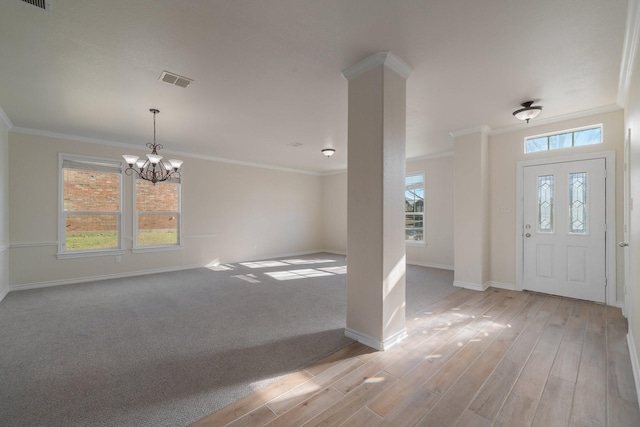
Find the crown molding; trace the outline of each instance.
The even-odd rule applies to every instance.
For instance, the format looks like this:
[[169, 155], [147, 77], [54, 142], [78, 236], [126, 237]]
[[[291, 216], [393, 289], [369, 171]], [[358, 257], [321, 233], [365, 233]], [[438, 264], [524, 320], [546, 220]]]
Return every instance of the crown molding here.
[[453, 138], [458, 137], [476, 133], [489, 134], [490, 134], [492, 130], [489, 126], [485, 125], [480, 125], [482, 126], [471, 127], [469, 128], [452, 131], [451, 130], [450, 134]]
[[364, 59], [350, 67], [342, 71], [342, 75], [348, 80], [351, 80], [380, 65], [385, 65], [406, 79], [409, 77], [413, 70], [409, 65], [396, 55], [390, 52], [386, 51], [376, 53]]
[[511, 132], [521, 130], [524, 128], [533, 128], [554, 123], [576, 119], [587, 117], [600, 114], [604, 114], [618, 111], [622, 109], [619, 105], [615, 104], [607, 106], [564, 115], [537, 120], [528, 124], [523, 122], [519, 124], [500, 128], [493, 129], [489, 135], [493, 135]]
[[446, 151], [444, 152], [437, 153], [431, 154], [429, 154], [417, 157], [409, 158], [406, 159], [407, 162], [411, 162], [425, 160], [429, 160], [447, 157], [453, 156], [454, 155], [454, 151]]
[[625, 106], [630, 85], [633, 68], [634, 63], [640, 41], [640, 0], [629, 0], [627, 11], [627, 17], [625, 33], [620, 70], [617, 99], [617, 105], [624, 108]]
[[[139, 145], [88, 137], [84, 137], [73, 135], [35, 129], [19, 127], [12, 127], [10, 130], [15, 133], [18, 133], [66, 140], [78, 142], [122, 148], [139, 151], [145, 148]], [[204, 160], [238, 165], [292, 173], [320, 176], [322, 173], [314, 171], [310, 171], [276, 166], [266, 164], [243, 161], [179, 151], [164, 149], [163, 153], [179, 156]]]
[[4, 124], [6, 130], [10, 130], [14, 127], [11, 121], [4, 110], [0, 106], [0, 122]]
[[[429, 160], [441, 158], [449, 157], [454, 155], [454, 151], [446, 151], [442, 152], [415, 157], [410, 158], [406, 158], [406, 163], [425, 160]], [[321, 176], [329, 176], [343, 174], [348, 172], [348, 169], [344, 168], [346, 169], [341, 169], [320, 173]]]

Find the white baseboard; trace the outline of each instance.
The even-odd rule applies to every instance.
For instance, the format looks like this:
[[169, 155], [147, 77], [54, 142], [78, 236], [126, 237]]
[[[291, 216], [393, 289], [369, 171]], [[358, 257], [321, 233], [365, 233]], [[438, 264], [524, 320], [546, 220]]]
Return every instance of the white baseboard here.
[[636, 346], [634, 340], [632, 331], [630, 325], [627, 335], [627, 341], [629, 349], [632, 368], [636, 389], [637, 396], [640, 396], [640, 361]]
[[488, 281], [490, 282], [487, 282], [488, 286], [490, 287], [508, 290], [516, 290], [516, 288], [515, 284], [505, 283], [492, 281]]
[[[199, 268], [209, 268], [210, 264], [204, 265], [199, 264], [195, 265], [188, 265], [137, 271], [132, 272], [118, 273], [84, 277], [71, 279], [63, 279], [50, 281], [30, 283], [14, 285], [9, 285], [9, 291], [16, 291], [21, 290], [42, 288], [89, 282], [138, 276], [152, 274], [171, 272]], [[268, 259], [283, 258], [314, 254], [324, 252], [321, 250], [308, 251], [282, 254], [267, 257], [262, 257], [258, 259]], [[249, 262], [253, 260], [249, 260], [221, 262], [221, 264], [231, 264], [243, 262]]]
[[202, 268], [202, 265], [191, 265], [187, 266], [182, 266], [166, 268], [154, 269], [123, 273], [118, 273], [70, 279], [66, 279], [15, 285], [10, 285], [10, 291], [15, 291], [50, 287], [59, 286], [97, 281], [130, 277], [152, 274], [163, 273], [184, 270], [198, 268]]
[[319, 252], [321, 252], [333, 254], [337, 255], [346, 256], [346, 251], [340, 250], [329, 249], [325, 249], [321, 251]]
[[264, 260], [272, 260], [277, 259], [288, 258], [298, 256], [309, 255], [321, 253], [326, 253], [329, 251], [317, 249], [319, 250], [304, 251], [298, 252], [284, 253], [273, 255], [248, 258], [242, 260], [228, 261], [221, 261], [220, 264], [236, 264], [244, 262], [252, 262]]
[[367, 346], [375, 349], [381, 351], [387, 350], [394, 345], [398, 343], [408, 336], [407, 330], [404, 329], [396, 333], [383, 341], [377, 340], [369, 336], [348, 328], [345, 328], [345, 336], [355, 340]]
[[419, 261], [407, 260], [406, 264], [420, 266], [424, 267], [440, 269], [449, 270], [453, 271], [455, 266], [451, 265], [439, 264], [424, 262]]
[[490, 286], [489, 283], [491, 282], [486, 282], [482, 284], [478, 284], [459, 281], [454, 280], [453, 285], [453, 286], [472, 290], [479, 291], [485, 291]]

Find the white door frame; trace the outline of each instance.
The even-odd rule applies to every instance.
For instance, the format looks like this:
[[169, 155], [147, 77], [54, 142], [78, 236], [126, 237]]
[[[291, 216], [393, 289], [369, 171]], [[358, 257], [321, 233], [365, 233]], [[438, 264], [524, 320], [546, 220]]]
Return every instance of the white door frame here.
[[619, 306], [616, 295], [616, 253], [617, 245], [616, 236], [615, 193], [615, 151], [599, 152], [552, 158], [517, 161], [516, 186], [516, 290], [523, 290], [524, 262], [524, 224], [523, 220], [524, 210], [524, 198], [523, 183], [524, 167], [585, 160], [604, 158], [606, 167], [606, 199], [605, 214], [607, 227], [605, 241], [605, 270], [607, 281], [606, 305]]
[[628, 296], [630, 292], [628, 285], [631, 277], [630, 262], [630, 249], [628, 246], [630, 234], [630, 224], [631, 214], [630, 209], [631, 205], [630, 196], [630, 157], [631, 129], [629, 128], [625, 139], [624, 146], [623, 197], [624, 214], [623, 225], [623, 239], [621, 243], [628, 245], [623, 248], [623, 255], [624, 267], [623, 272], [624, 276], [623, 278], [624, 282], [623, 291], [624, 300], [622, 306], [623, 316], [628, 317]]

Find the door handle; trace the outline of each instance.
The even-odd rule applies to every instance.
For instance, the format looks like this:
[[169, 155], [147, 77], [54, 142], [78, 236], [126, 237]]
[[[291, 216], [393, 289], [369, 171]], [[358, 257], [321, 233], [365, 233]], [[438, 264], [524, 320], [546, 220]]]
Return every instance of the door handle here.
[[625, 242], [619, 242], [618, 245], [620, 247], [625, 247], [629, 246], [629, 244]]
[[531, 234], [530, 233], [526, 233], [525, 236], [526, 237], [531, 237]]

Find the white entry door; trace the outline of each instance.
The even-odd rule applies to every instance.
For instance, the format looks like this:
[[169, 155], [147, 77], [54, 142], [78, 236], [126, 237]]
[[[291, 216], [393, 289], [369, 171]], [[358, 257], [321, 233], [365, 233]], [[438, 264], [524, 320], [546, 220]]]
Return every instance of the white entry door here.
[[604, 302], [606, 293], [605, 240], [606, 236], [605, 203], [606, 170], [605, 159], [592, 159], [524, 167], [523, 252], [523, 288], [529, 290], [593, 301]]

